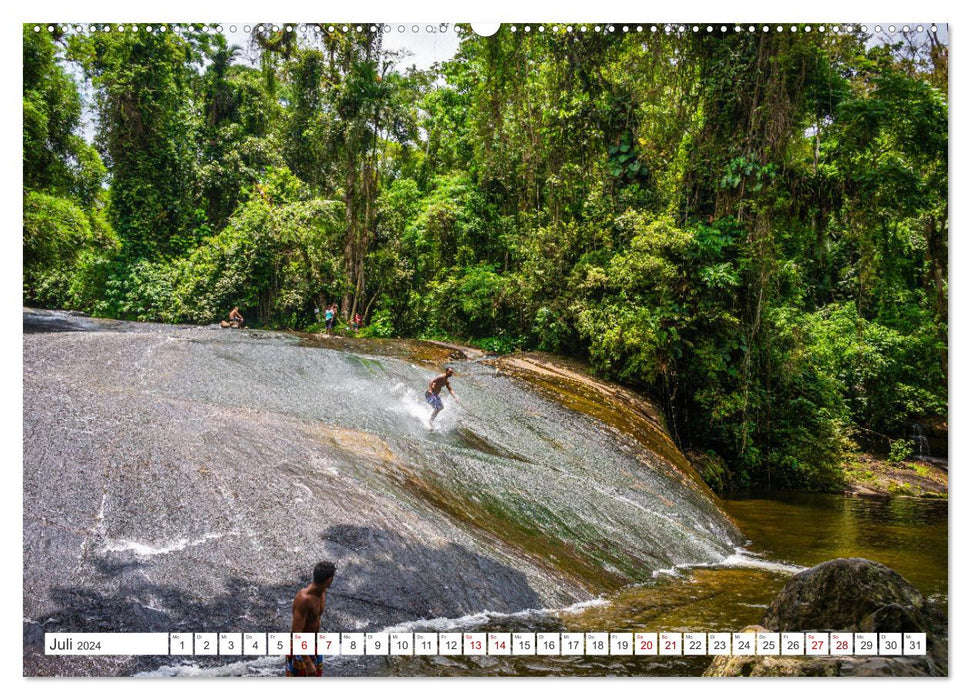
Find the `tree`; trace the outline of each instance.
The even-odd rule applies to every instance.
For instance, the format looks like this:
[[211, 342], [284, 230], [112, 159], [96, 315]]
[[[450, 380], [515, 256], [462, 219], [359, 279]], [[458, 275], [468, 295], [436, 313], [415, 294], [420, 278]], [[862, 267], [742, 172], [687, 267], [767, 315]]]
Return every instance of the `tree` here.
[[23, 59], [24, 63], [23, 108], [24, 120], [23, 143], [24, 220], [23, 237], [24, 293], [25, 302], [51, 306], [70, 306], [88, 308], [94, 295], [99, 294], [100, 274], [94, 269], [101, 266], [116, 246], [115, 238], [103, 217], [105, 168], [98, 154], [81, 136], [81, 96], [71, 77], [61, 66], [61, 32], [35, 32], [32, 25], [25, 25], [23, 33]]
[[180, 32], [163, 25], [155, 31], [102, 32], [71, 36], [70, 55], [80, 62], [96, 90], [100, 118], [97, 142], [111, 173], [111, 196], [108, 214], [129, 258], [174, 256], [188, 251], [196, 241], [196, 166], [192, 149], [200, 120], [193, 112], [193, 82], [199, 78], [195, 66], [200, 65], [208, 35], [189, 27]]
[[[249, 48], [258, 67], [245, 66], [220, 34], [200, 30], [100, 32], [69, 39], [70, 50], [96, 88], [104, 178], [96, 153], [79, 138], [80, 97], [70, 74], [58, 65], [58, 32], [24, 37], [25, 292], [29, 298], [82, 303], [102, 313], [142, 319], [209, 322], [237, 303], [256, 324], [312, 329], [315, 308], [339, 297], [344, 315], [364, 313], [372, 334], [452, 338], [498, 352], [522, 348], [562, 352], [587, 360], [598, 373], [655, 395], [678, 444], [718, 452], [740, 485], [833, 488], [845, 450], [899, 437], [908, 422], [944, 416], [947, 410], [948, 48], [934, 32], [881, 41], [859, 32], [742, 32], [502, 31], [487, 39], [462, 29], [456, 56], [427, 70], [402, 69], [402, 54], [384, 49], [380, 32], [260, 24]], [[123, 252], [116, 255], [101, 206], [121, 236]]]

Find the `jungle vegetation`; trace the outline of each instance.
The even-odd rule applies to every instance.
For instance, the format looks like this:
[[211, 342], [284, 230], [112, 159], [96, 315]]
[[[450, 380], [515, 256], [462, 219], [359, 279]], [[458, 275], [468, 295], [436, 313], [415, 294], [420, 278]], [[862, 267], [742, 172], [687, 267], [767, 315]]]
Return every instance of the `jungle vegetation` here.
[[[382, 48], [382, 32], [260, 27], [235, 45], [203, 25], [77, 34], [24, 25], [23, 295], [27, 304], [132, 320], [209, 324], [238, 305], [252, 327], [320, 330], [319, 310], [337, 301], [342, 319], [362, 315], [366, 336], [452, 339], [494, 351], [541, 350], [582, 358], [600, 375], [645, 391], [659, 401], [677, 443], [718, 457], [706, 476], [714, 485], [827, 488], [838, 482], [840, 456], [859, 446], [887, 449], [915, 421], [947, 416], [948, 48], [932, 31], [884, 38], [794, 25], [793, 31], [735, 32], [509, 31], [484, 39], [462, 29], [456, 56], [424, 71], [409, 66], [407, 56]], [[93, 139], [83, 134], [84, 95], [97, 121]]]

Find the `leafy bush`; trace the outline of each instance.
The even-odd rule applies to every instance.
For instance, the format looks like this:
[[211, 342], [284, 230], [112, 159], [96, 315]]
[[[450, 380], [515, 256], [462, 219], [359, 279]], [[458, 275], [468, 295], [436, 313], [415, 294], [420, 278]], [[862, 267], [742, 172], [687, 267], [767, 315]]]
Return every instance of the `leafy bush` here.
[[917, 416], [946, 414], [946, 396], [939, 395], [934, 388], [943, 386], [937, 371], [936, 338], [918, 328], [908, 333], [862, 317], [853, 302], [828, 305], [805, 319], [811, 344], [810, 351], [818, 366], [835, 378], [851, 412], [852, 420], [888, 434], [894, 434]]
[[102, 214], [96, 210], [86, 210], [70, 199], [28, 190], [24, 196], [23, 227], [23, 285], [25, 302], [53, 308], [69, 308], [90, 311], [96, 299], [104, 293], [105, 268], [118, 248], [118, 242]]
[[361, 337], [382, 338], [387, 338], [394, 337], [394, 327], [393, 314], [391, 310], [386, 308], [380, 308], [371, 317], [368, 323], [360, 329], [359, 334]]
[[891, 441], [890, 452], [887, 460], [893, 463], [898, 464], [909, 458], [912, 453], [912, 446], [909, 440], [903, 439]]
[[321, 199], [300, 200], [304, 193], [302, 183], [285, 170], [272, 170], [264, 184], [254, 190], [249, 199], [236, 210], [223, 230], [208, 239], [185, 260], [179, 272], [176, 291], [179, 316], [191, 322], [210, 323], [223, 317], [235, 305], [251, 323], [274, 327], [304, 327], [314, 321], [314, 309], [340, 296], [344, 286], [339, 243], [343, 210], [342, 203]]
[[164, 262], [157, 262], [142, 258], [134, 261], [115, 260], [110, 265], [103, 298], [94, 306], [96, 315], [146, 322], [177, 322], [181, 320], [175, 289], [179, 266]]
[[617, 226], [631, 244], [610, 259], [605, 268], [593, 266], [587, 268], [581, 286], [589, 290], [587, 299], [576, 305], [576, 322], [580, 335], [588, 343], [591, 360], [601, 371], [624, 380], [651, 386], [680, 354], [680, 337], [681, 313], [678, 296], [679, 282], [682, 275], [679, 265], [691, 241], [690, 233], [676, 227], [668, 217], [654, 218], [642, 212], [628, 211], [617, 219]]

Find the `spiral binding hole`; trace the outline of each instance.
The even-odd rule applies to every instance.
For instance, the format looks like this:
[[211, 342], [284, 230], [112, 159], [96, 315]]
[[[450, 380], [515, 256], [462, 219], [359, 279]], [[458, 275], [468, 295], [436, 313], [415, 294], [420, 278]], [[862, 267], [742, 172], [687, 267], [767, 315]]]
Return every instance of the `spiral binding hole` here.
[[[749, 33], [775, 31], [780, 34], [788, 28], [790, 33], [814, 33], [851, 34], [855, 32], [872, 33], [906, 34], [925, 32], [925, 25], [837, 25], [792, 24], [788, 25], [699, 25], [665, 24], [660, 26], [666, 34], [682, 35], [689, 32], [694, 34], [722, 32]], [[402, 34], [411, 29], [411, 33], [421, 32], [421, 25], [326, 25], [301, 23], [280, 25], [229, 25], [225, 30], [231, 33], [256, 31], [260, 32], [313, 33], [383, 32], [388, 33], [395, 29]], [[31, 28], [36, 34], [43, 31], [80, 34], [101, 32], [160, 33], [171, 31], [182, 36], [193, 32], [192, 25], [185, 24], [160, 25], [146, 24], [53, 24], [35, 24]], [[510, 33], [532, 32], [560, 34], [585, 33], [591, 30], [602, 34], [645, 32], [645, 25], [591, 25], [529, 24], [523, 25], [506, 25]], [[459, 25], [442, 23], [438, 25], [429, 24], [424, 27], [426, 34], [447, 33], [451, 25], [453, 31], [460, 32]], [[224, 33], [224, 25], [219, 24], [204, 24], [198, 29], [207, 34]], [[931, 32], [938, 32], [938, 25], [933, 24], [926, 28]], [[657, 33], [659, 25], [650, 25], [650, 33]]]

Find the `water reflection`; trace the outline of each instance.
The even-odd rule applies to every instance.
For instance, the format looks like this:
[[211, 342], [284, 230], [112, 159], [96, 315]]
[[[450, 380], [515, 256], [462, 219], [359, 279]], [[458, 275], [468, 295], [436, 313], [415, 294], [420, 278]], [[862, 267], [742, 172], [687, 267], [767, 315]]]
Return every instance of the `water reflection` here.
[[[765, 558], [744, 556], [746, 567], [719, 566], [677, 571], [618, 592], [602, 605], [578, 607], [556, 613], [540, 612], [515, 616], [497, 616], [461, 627], [461, 631], [732, 631], [761, 621], [764, 610], [792, 574], [784, 564], [807, 567], [837, 557], [865, 557], [894, 568], [929, 597], [947, 606], [947, 502], [909, 499], [879, 501], [814, 494], [733, 497], [723, 504], [752, 542], [748, 547]], [[473, 657], [390, 659], [386, 671], [392, 675], [445, 675], [698, 676], [708, 667], [711, 657]]]
[[752, 541], [752, 547], [769, 558], [809, 567], [826, 560], [841, 557], [863, 557], [882, 563], [899, 572], [925, 595], [946, 603], [948, 558], [947, 539], [948, 505], [946, 501], [899, 498], [884, 500], [862, 499], [820, 494], [783, 494], [770, 497], [760, 496], [728, 499], [724, 503], [725, 508]]

